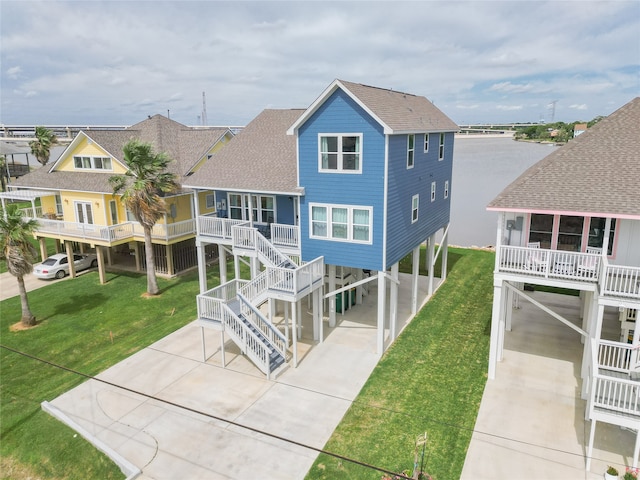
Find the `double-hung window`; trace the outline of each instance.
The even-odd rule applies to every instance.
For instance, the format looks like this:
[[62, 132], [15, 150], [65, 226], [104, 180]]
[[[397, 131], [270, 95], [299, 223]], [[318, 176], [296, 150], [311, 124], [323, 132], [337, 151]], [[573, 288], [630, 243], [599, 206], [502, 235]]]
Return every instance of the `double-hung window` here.
[[449, 181], [447, 180], [444, 185], [444, 199], [448, 199], [449, 193]]
[[74, 169], [84, 169], [105, 170], [112, 171], [112, 162], [110, 157], [103, 157], [81, 156], [74, 156]]
[[356, 243], [372, 243], [372, 208], [368, 207], [344, 205], [314, 204], [310, 204], [311, 219], [310, 224], [310, 237], [312, 238], [351, 242]]
[[429, 149], [429, 139], [430, 135], [429, 133], [425, 133], [424, 138], [424, 153], [428, 153]]
[[321, 134], [319, 137], [319, 171], [326, 172], [361, 173], [362, 169], [362, 134]]
[[432, 182], [431, 185], [431, 202], [434, 202], [436, 198], [436, 182]]
[[413, 134], [409, 134], [408, 136], [407, 155], [407, 169], [413, 168], [414, 166], [414, 153], [415, 139], [415, 135]]
[[445, 141], [445, 135], [444, 133], [440, 133], [439, 140], [439, 158], [438, 156], [439, 161], [443, 160], [444, 159]]
[[417, 194], [412, 197], [412, 205], [411, 222], [414, 223], [418, 220], [419, 206], [419, 194]]

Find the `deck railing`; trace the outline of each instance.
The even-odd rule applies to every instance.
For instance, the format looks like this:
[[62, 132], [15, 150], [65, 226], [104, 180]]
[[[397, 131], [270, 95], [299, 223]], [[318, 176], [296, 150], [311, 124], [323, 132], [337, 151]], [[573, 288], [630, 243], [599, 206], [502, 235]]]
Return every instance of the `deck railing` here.
[[263, 335], [267, 338], [271, 346], [275, 348], [282, 357], [286, 359], [286, 354], [288, 346], [286, 337], [254, 307], [243, 295], [239, 293], [238, 297], [240, 301], [240, 310], [245, 319], [258, 328]]
[[604, 270], [604, 280], [602, 288], [602, 294], [605, 295], [640, 299], [640, 267], [625, 266], [619, 265], [613, 265], [606, 263]]
[[[111, 242], [128, 239], [144, 240], [144, 235], [143, 227], [137, 222], [126, 222], [110, 226], [72, 222], [42, 218], [37, 218], [38, 223], [37, 232], [53, 234], [61, 236], [92, 240]], [[170, 240], [195, 233], [195, 222], [193, 218], [185, 221], [169, 224], [156, 224], [152, 230], [152, 239]]]
[[500, 272], [522, 273], [528, 275], [539, 277], [566, 279], [594, 283], [598, 281], [601, 270], [602, 256], [598, 254], [545, 249], [514, 246], [500, 246], [498, 253], [500, 261], [498, 267]]
[[277, 246], [283, 247], [300, 248], [300, 243], [299, 234], [300, 230], [298, 226], [293, 225], [279, 224], [273, 223], [271, 226], [271, 242]]
[[640, 364], [638, 361], [638, 348], [633, 348], [632, 344], [600, 340], [598, 347], [598, 370], [603, 369], [628, 375], [640, 368]]

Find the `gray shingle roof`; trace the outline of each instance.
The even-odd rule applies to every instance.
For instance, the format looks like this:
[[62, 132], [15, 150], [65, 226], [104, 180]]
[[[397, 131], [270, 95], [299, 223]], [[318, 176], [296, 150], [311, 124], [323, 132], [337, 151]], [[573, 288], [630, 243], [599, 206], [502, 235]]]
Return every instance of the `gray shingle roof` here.
[[[119, 161], [123, 160], [123, 146], [130, 140], [134, 138], [153, 145], [155, 152], [164, 152], [173, 160], [169, 166], [169, 170], [178, 176], [179, 183], [183, 183], [187, 175], [195, 165], [229, 130], [224, 128], [216, 129], [193, 129], [160, 115], [155, 115], [124, 130], [84, 130], [83, 133]], [[47, 188], [66, 190], [112, 193], [113, 189], [108, 182], [109, 174], [98, 172], [70, 171], [66, 172], [54, 170], [55, 164], [49, 164], [12, 182], [12, 186]]]
[[381, 120], [396, 133], [401, 132], [421, 132], [456, 131], [460, 128], [429, 100], [424, 97], [392, 90], [339, 80], [343, 85], [365, 105]]
[[298, 192], [297, 185], [297, 164], [296, 137], [287, 135], [286, 131], [304, 111], [300, 109], [282, 110], [267, 109], [262, 112], [243, 129], [231, 142], [184, 182], [185, 186], [196, 188], [210, 188], [239, 191], [277, 192], [294, 194]]
[[571, 212], [578, 215], [614, 216], [640, 219], [640, 97], [637, 97], [583, 133], [532, 166], [506, 188], [488, 205], [487, 209], [499, 211], [505, 210], [537, 212], [554, 211]]

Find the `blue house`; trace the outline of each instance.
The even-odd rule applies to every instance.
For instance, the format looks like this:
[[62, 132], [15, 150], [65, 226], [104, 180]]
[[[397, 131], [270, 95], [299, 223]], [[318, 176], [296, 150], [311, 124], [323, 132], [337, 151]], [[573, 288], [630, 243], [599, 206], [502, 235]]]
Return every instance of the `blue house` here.
[[[444, 267], [446, 272], [447, 229], [449, 222], [454, 133], [459, 127], [424, 97], [335, 79], [306, 110], [265, 110], [185, 183], [197, 192], [212, 191], [215, 196], [216, 214], [198, 215], [197, 239], [200, 273], [199, 318], [203, 325], [214, 326], [230, 335], [267, 375], [287, 359], [289, 350], [288, 322], [284, 335], [268, 319], [279, 301], [291, 304], [291, 327], [300, 334], [300, 301], [306, 298], [313, 314], [314, 340], [322, 342], [325, 307], [330, 329], [336, 326], [336, 314], [352, 294], [360, 304], [366, 283], [377, 280], [378, 294], [378, 354], [397, 336], [394, 320], [397, 314], [398, 263], [409, 254], [413, 254], [413, 292], [412, 311], [416, 313], [420, 244], [429, 245], [430, 291], [433, 287], [433, 269], [436, 234], [440, 234]], [[204, 246], [214, 243], [219, 247], [221, 286], [211, 290], [207, 289]], [[243, 258], [250, 258], [251, 280], [239, 280], [239, 266]], [[233, 280], [227, 282], [226, 255], [233, 255], [236, 272]], [[292, 335], [292, 358], [296, 365], [296, 335]]]

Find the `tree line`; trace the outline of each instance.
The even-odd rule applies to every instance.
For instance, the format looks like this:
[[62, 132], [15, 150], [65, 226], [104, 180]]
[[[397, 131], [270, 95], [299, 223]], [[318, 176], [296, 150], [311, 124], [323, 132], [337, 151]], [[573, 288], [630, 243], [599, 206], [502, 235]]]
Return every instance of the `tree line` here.
[[580, 121], [575, 121], [571, 123], [557, 122], [545, 124], [534, 124], [524, 127], [518, 127], [514, 138], [517, 140], [530, 140], [554, 142], [561, 143], [565, 143], [574, 137], [574, 130], [576, 125], [586, 123], [588, 129], [605, 117], [598, 116], [588, 122]]

